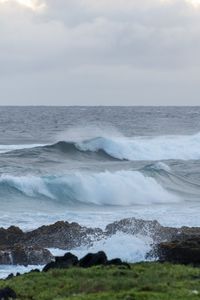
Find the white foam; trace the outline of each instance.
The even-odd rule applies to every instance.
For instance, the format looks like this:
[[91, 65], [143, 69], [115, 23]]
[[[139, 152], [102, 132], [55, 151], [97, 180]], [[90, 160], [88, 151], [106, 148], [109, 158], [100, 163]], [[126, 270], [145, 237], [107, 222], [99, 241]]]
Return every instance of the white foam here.
[[119, 159], [136, 160], [157, 160], [180, 159], [185, 160], [196, 159], [200, 159], [200, 135], [199, 133], [195, 135], [185, 136], [170, 136], [148, 137], [135, 137], [131, 138], [119, 137], [110, 138], [106, 137], [101, 137], [90, 140], [77, 143], [78, 148], [83, 151], [94, 151], [103, 150], [110, 155], [114, 157]]
[[[82, 247], [74, 249], [70, 252], [78, 256], [79, 259], [86, 255], [89, 252], [95, 253], [99, 251], [104, 251], [107, 255], [109, 259], [120, 258], [124, 261], [131, 263], [138, 262], [146, 260], [146, 255], [151, 249], [152, 239], [146, 236], [139, 235], [135, 236], [122, 233], [118, 233], [108, 238], [97, 242], [95, 242], [91, 247]], [[62, 256], [68, 250], [48, 249], [56, 256]]]
[[42, 267], [44, 266], [38, 266], [32, 265], [26, 266], [28, 267], [17, 265], [0, 265], [0, 279], [5, 279], [9, 274], [13, 273], [13, 275], [17, 275], [15, 274], [18, 273], [22, 274], [27, 273], [34, 269], [37, 269], [42, 270]]
[[27, 176], [20, 177], [8, 176], [0, 176], [0, 183], [8, 184], [10, 188], [13, 187], [29, 197], [37, 197], [40, 195], [66, 203], [69, 201], [76, 203], [76, 201], [88, 204], [90, 203], [101, 206], [105, 205], [118, 206], [147, 205], [145, 204], [178, 202], [180, 199], [163, 188], [154, 178], [148, 177], [137, 171], [120, 171], [112, 173], [107, 171], [102, 173], [76, 173], [60, 176], [41, 177]]

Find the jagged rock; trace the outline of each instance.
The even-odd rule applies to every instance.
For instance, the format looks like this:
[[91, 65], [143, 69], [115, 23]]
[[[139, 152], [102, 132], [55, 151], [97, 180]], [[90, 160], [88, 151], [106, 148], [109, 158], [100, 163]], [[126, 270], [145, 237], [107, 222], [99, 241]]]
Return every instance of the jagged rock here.
[[11, 247], [8, 249], [1, 249], [0, 252], [0, 264], [9, 265], [18, 265], [16, 264], [23, 265], [41, 265], [45, 264], [49, 262], [53, 259], [53, 257], [49, 250], [37, 247], [26, 247], [18, 245], [17, 246]]
[[70, 250], [77, 247], [85, 245], [89, 246], [95, 241], [109, 237], [119, 232], [135, 235], [140, 234], [152, 238], [152, 244], [155, 245], [164, 242], [169, 242], [175, 240], [184, 241], [192, 237], [200, 238], [200, 228], [198, 227], [194, 228], [184, 227], [179, 228], [167, 227], [162, 226], [158, 221], [146, 221], [141, 219], [129, 218], [109, 224], [104, 231], [98, 228], [89, 228], [81, 226], [77, 223], [70, 223], [62, 221], [56, 223], [52, 225], [44, 226], [29, 232], [23, 232], [20, 228], [13, 226], [9, 227], [8, 229], [0, 228], [0, 264], [11, 264], [15, 263], [20, 264], [44, 264], [50, 262], [52, 259], [52, 255], [44, 248], [57, 248]]
[[[128, 234], [135, 235], [139, 234], [151, 237], [155, 243], [158, 242], [166, 240], [170, 240], [179, 233], [177, 228], [167, 227], [163, 227], [159, 222], [155, 220], [151, 221], [148, 221], [140, 219], [131, 218], [127, 218], [107, 225], [106, 230], [106, 234], [111, 236], [112, 235], [117, 233], [118, 232], [122, 232]], [[199, 232], [200, 234], [200, 230], [199, 228]]]
[[180, 240], [171, 241], [171, 242], [160, 243], [157, 247], [156, 252], [157, 250], [157, 255], [160, 261], [166, 261], [174, 263], [200, 265], [200, 237], [195, 236], [189, 238], [183, 239], [183, 237], [182, 236]]
[[70, 253], [66, 253], [64, 256], [60, 257], [55, 257], [55, 261], [53, 261], [47, 264], [43, 269], [44, 272], [46, 272], [50, 270], [51, 269], [65, 269], [70, 267], [75, 266], [78, 264], [78, 258], [74, 255]]
[[0, 290], [0, 300], [16, 299], [17, 299], [17, 296], [14, 290], [8, 287], [5, 288]]
[[17, 243], [21, 241], [24, 235], [23, 231], [19, 228], [14, 226], [12, 226], [7, 229], [1, 228], [0, 229], [0, 246], [7, 247], [12, 246]]
[[92, 240], [100, 238], [103, 234], [103, 231], [101, 229], [97, 228], [92, 229], [92, 228], [83, 227], [76, 223], [70, 223], [61, 221], [49, 226], [43, 226], [33, 231], [26, 233], [24, 239], [24, 244], [34, 246], [38, 246], [42, 247], [49, 248], [72, 249], [79, 246], [91, 243]]

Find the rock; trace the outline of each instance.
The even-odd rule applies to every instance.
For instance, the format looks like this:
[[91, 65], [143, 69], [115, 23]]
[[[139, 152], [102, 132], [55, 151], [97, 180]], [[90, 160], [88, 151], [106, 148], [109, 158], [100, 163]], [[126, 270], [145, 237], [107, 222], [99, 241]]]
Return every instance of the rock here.
[[102, 251], [101, 251], [97, 253], [90, 253], [83, 257], [82, 259], [78, 260], [78, 258], [74, 255], [68, 252], [64, 256], [60, 257], [55, 257], [55, 261], [53, 261], [47, 264], [43, 269], [44, 273], [52, 269], [65, 269], [67, 268], [77, 266], [75, 267], [87, 268], [99, 265], [107, 266], [112, 265], [117, 265], [117, 266], [121, 265], [130, 268], [130, 266], [126, 263], [122, 262], [121, 259], [117, 258], [116, 259], [108, 260], [106, 254]]
[[85, 256], [81, 259], [80, 258], [79, 265], [80, 267], [87, 268], [94, 266], [101, 265], [106, 265], [108, 261], [107, 258], [106, 254], [102, 251], [99, 252], [94, 254], [90, 253]]
[[110, 265], [122, 265], [123, 263], [121, 259], [117, 258], [115, 259], [114, 259], [107, 261], [107, 263], [105, 264]]
[[43, 269], [44, 272], [46, 272], [50, 270], [51, 269], [63, 269], [68, 268], [74, 266], [76, 266], [78, 263], [78, 258], [74, 255], [68, 252], [64, 256], [60, 257], [55, 257], [55, 261], [53, 261], [47, 264]]
[[[135, 235], [140, 234], [142, 235], [151, 237], [153, 241], [155, 243], [166, 240], [170, 240], [175, 236], [177, 235], [179, 230], [176, 228], [168, 227], [164, 227], [157, 221], [156, 220], [152, 221], [148, 221], [140, 219], [131, 218], [127, 218], [107, 225], [106, 230], [106, 235], [111, 236], [117, 233], [118, 232], [122, 232], [128, 234]], [[199, 235], [200, 233], [200, 228], [199, 230]]]
[[5, 288], [0, 290], [0, 300], [6, 300], [13, 299], [17, 299], [17, 295], [16, 295], [15, 291], [8, 287]]
[[24, 235], [23, 231], [19, 228], [14, 226], [12, 226], [7, 229], [1, 228], [0, 229], [0, 246], [7, 247], [12, 246], [17, 243], [21, 241]]
[[158, 257], [161, 262], [166, 262], [164, 261], [175, 263], [183, 264], [187, 264], [200, 265], [200, 237], [192, 237], [183, 239], [183, 237], [179, 240], [172, 241], [170, 242], [160, 243], [157, 247], [156, 252]]
[[38, 247], [25, 247], [18, 245], [15, 246], [8, 249], [1, 249], [0, 252], [0, 264], [11, 265], [41, 265], [45, 264], [49, 262], [53, 259], [53, 257], [49, 250]]
[[73, 249], [73, 248], [89, 244], [95, 239], [95, 240], [99, 238], [103, 235], [103, 231], [98, 228], [93, 228], [95, 229], [83, 227], [76, 223], [70, 223], [61, 221], [49, 226], [43, 226], [33, 231], [26, 233], [24, 237], [24, 243], [28, 246], [37, 246], [47, 248]]
[[74, 248], [86, 245], [89, 246], [93, 244], [93, 242], [112, 236], [118, 232], [122, 232], [128, 234], [135, 235], [139, 234], [147, 236], [152, 239], [152, 246], [164, 242], [168, 242], [176, 240], [183, 241], [192, 237], [200, 238], [200, 227], [195, 228], [183, 227], [179, 228], [167, 227], [162, 226], [158, 221], [146, 221], [141, 219], [129, 218], [109, 224], [104, 231], [98, 228], [89, 228], [81, 226], [77, 223], [72, 223], [61, 221], [51, 225], [41, 227], [35, 230], [28, 232], [23, 232], [20, 228], [13, 226], [9, 227], [8, 229], [0, 228], [0, 264], [41, 264], [45, 264], [51, 262], [52, 256], [48, 250], [44, 248], [57, 248], [70, 250]]

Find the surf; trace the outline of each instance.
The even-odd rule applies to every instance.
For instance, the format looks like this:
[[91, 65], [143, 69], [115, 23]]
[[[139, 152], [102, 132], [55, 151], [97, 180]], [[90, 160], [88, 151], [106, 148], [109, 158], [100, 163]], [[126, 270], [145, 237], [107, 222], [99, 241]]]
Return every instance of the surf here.
[[200, 133], [192, 135], [172, 135], [148, 137], [143, 136], [127, 137], [118, 136], [118, 137], [99, 136], [89, 139], [78, 141], [69, 140], [57, 141], [55, 143], [40, 145], [42, 144], [22, 145], [0, 145], [0, 153], [3, 154], [15, 152], [16, 155], [22, 154], [31, 156], [36, 150], [38, 154], [42, 153], [66, 155], [66, 157], [84, 159], [84, 158], [112, 160], [145, 161], [176, 160], [196, 160], [200, 159]]

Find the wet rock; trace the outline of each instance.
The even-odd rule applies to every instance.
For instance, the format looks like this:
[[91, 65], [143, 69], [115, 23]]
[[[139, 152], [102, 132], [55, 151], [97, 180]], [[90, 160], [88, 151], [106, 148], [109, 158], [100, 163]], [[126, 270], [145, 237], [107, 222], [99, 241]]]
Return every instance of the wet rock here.
[[167, 261], [168, 262], [183, 264], [187, 264], [200, 265], [200, 237], [195, 236], [193, 237], [183, 239], [183, 237], [179, 240], [172, 241], [170, 242], [160, 243], [157, 247], [157, 255], [160, 261], [163, 262]]
[[97, 253], [89, 253], [85, 256], [79, 260], [76, 256], [68, 252], [64, 256], [60, 257], [55, 257], [55, 261], [53, 261], [47, 264], [43, 269], [44, 273], [52, 269], [64, 269], [76, 266], [76, 267], [87, 268], [100, 265], [104, 266], [115, 265], [119, 266], [121, 265], [130, 268], [130, 266], [126, 263], [122, 262], [121, 259], [117, 258], [116, 259], [108, 260], [106, 254], [102, 251], [101, 251]]
[[79, 246], [89, 244], [95, 239], [100, 239], [103, 234], [103, 232], [101, 229], [97, 228], [92, 229], [92, 228], [83, 227], [76, 223], [70, 223], [61, 221], [49, 226], [43, 226], [33, 231], [26, 233], [24, 239], [24, 244], [33, 246], [37, 246], [47, 248], [52, 248], [69, 249], [69, 250]]
[[51, 261], [53, 258], [52, 254], [46, 249], [41, 248], [37, 247], [26, 247], [19, 245], [15, 245], [17, 246], [11, 247], [8, 249], [1, 249], [0, 252], [0, 264], [9, 265], [42, 265], [47, 263]]
[[8, 287], [7, 287], [3, 289], [0, 289], [0, 300], [16, 299], [17, 299], [17, 296], [14, 290]]
[[78, 264], [78, 258], [74, 255], [68, 252], [64, 256], [60, 257], [55, 257], [55, 261], [53, 261], [47, 264], [43, 269], [44, 272], [46, 272], [50, 270], [51, 269], [65, 269], [73, 266], [77, 266]]
[[19, 228], [14, 226], [12, 226], [7, 229], [1, 228], [0, 229], [0, 246], [7, 247], [12, 246], [17, 243], [21, 241], [24, 235], [23, 231]]
[[[148, 221], [140, 219], [131, 218], [127, 218], [107, 225], [106, 230], [106, 234], [110, 236], [117, 233], [118, 232], [122, 232], [128, 234], [135, 235], [139, 234], [150, 237], [152, 238], [153, 242], [157, 243], [158, 242], [166, 240], [170, 240], [175, 236], [177, 235], [179, 230], [177, 228], [167, 227], [163, 227], [159, 222], [155, 220], [151, 221]], [[199, 228], [199, 232], [200, 234], [200, 230]]]
[[106, 265], [108, 261], [107, 258], [106, 254], [102, 251], [99, 252], [94, 254], [90, 253], [85, 256], [81, 259], [80, 258], [79, 265], [80, 267], [87, 268], [94, 266], [101, 265]]

